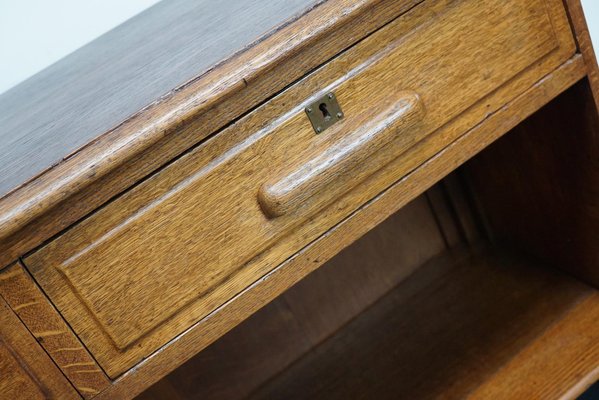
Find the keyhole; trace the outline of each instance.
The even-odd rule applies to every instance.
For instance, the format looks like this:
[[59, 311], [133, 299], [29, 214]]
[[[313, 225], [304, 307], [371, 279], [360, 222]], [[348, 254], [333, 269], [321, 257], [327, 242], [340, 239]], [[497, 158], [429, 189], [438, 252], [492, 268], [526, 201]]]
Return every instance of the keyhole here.
[[319, 109], [322, 113], [324, 120], [328, 121], [331, 117], [331, 116], [327, 108], [327, 107], [326, 103], [322, 103], [319, 105]]

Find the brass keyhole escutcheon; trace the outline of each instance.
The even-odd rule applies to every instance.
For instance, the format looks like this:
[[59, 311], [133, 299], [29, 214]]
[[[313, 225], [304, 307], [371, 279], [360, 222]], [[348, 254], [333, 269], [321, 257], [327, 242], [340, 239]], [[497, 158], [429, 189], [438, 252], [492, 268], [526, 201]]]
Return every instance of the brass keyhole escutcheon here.
[[317, 134], [324, 132], [328, 128], [344, 117], [344, 115], [334, 93], [331, 92], [317, 100], [305, 108], [306, 113], [311, 123], [314, 130]]

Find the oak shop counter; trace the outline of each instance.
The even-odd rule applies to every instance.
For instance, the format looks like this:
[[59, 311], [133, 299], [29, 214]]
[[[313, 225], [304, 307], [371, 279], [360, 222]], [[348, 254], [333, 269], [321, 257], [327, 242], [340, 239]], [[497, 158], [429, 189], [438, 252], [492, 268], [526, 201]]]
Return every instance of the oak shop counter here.
[[[9, 398], [29, 397], [144, 398], [406, 398], [574, 398], [599, 376], [599, 212], [599, 140], [596, 104], [596, 64], [579, 3], [550, 0], [361, 1], [228, 2], [222, 10], [183, 0], [158, 4], [0, 97], [2, 179], [0, 183], [0, 293], [6, 322], [0, 329], [3, 353], [0, 393]], [[150, 32], [155, 39], [138, 44]], [[236, 29], [216, 36], [227, 25]]]

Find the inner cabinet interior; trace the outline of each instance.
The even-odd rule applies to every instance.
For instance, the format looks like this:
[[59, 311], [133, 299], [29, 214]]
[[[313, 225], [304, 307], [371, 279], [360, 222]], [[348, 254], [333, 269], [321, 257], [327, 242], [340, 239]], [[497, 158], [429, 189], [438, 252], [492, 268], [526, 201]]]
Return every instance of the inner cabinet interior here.
[[404, 398], [491, 398], [508, 390], [518, 398], [526, 398], [529, 389], [563, 394], [583, 376], [588, 385], [598, 378], [592, 374], [599, 354], [599, 227], [599, 127], [588, 83], [582, 80], [416, 199], [203, 351], [142, 394], [139, 398], [256, 399], [293, 399]]

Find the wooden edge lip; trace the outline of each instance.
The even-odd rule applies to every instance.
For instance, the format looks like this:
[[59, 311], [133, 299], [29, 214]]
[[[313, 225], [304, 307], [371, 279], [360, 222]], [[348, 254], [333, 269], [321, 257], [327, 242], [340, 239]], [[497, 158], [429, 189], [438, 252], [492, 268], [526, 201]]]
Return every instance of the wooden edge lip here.
[[576, 399], [580, 396], [595, 383], [599, 381], [599, 365], [594, 370], [585, 375], [580, 381], [563, 394], [563, 395], [560, 399], [566, 400], [567, 399]]
[[[247, 87], [248, 82], [255, 82], [279, 64], [299, 54], [309, 45], [326, 38], [330, 32], [387, 0], [362, 0], [358, 2], [349, 2], [345, 0], [323, 0], [292, 20], [267, 33], [265, 37], [222, 63], [214, 69], [172, 91], [118, 126], [84, 147], [51, 169], [46, 171], [0, 199], [0, 240], [5, 239], [51, 209], [174, 132], [197, 116], [224, 102]], [[200, 141], [213, 132], [202, 132], [195, 143]], [[324, 18], [320, 15], [324, 10], [330, 18]]]
[[[262, 184], [258, 193], [258, 201], [264, 214], [269, 218], [276, 218], [293, 212], [309, 201], [320, 192], [331, 190], [337, 195], [351, 187], [345, 187], [341, 189], [329, 189], [339, 177], [339, 170], [352, 170], [353, 167], [363, 163], [370, 156], [378, 151], [397, 136], [402, 130], [411, 128], [421, 121], [425, 113], [425, 108], [419, 95], [412, 91], [402, 91], [397, 93], [397, 98], [390, 102], [389, 106], [379, 113], [355, 132], [349, 132], [337, 142], [310, 159], [293, 171], [286, 172], [284, 177], [278, 179], [274, 182]], [[344, 129], [343, 125], [345, 121], [341, 121], [339, 127], [340, 131]]]

